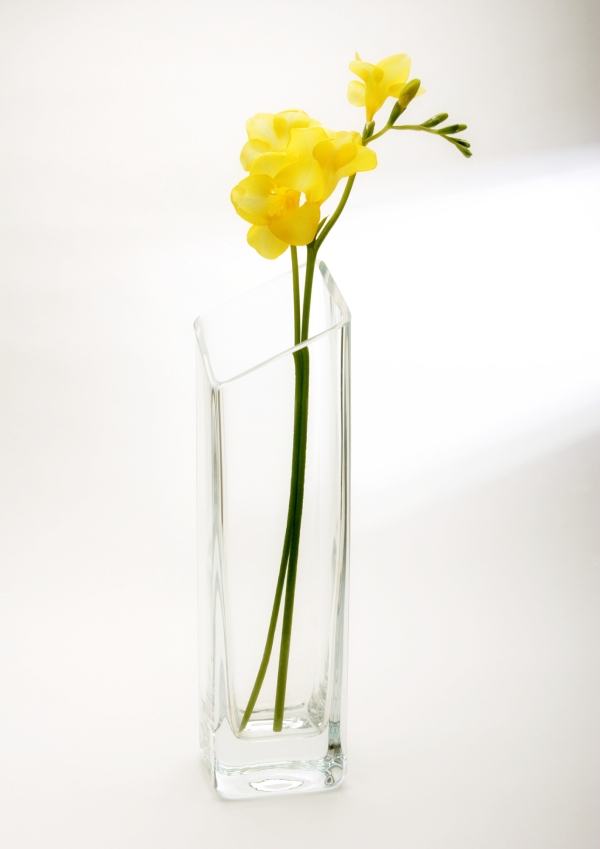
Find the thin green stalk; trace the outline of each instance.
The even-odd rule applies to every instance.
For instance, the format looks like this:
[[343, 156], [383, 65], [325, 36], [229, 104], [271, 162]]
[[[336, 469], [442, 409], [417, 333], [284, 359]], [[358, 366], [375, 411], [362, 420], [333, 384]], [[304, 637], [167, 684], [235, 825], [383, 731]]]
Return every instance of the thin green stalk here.
[[303, 348], [300, 352], [303, 361], [302, 376], [302, 406], [299, 442], [297, 460], [295, 510], [292, 530], [283, 617], [273, 728], [276, 732], [282, 730], [285, 706], [285, 698], [290, 651], [295, 592], [303, 504], [306, 461], [309, 372], [308, 348]]
[[290, 248], [292, 261], [293, 290], [294, 306], [294, 344], [297, 345], [300, 341], [300, 319], [301, 321], [300, 306], [299, 271], [298, 262], [297, 247], [291, 244]]
[[[263, 655], [253, 689], [240, 724], [240, 732], [244, 730], [254, 709], [264, 681], [270, 660], [284, 587], [290, 551], [294, 521], [297, 484], [298, 457], [300, 433], [301, 399], [303, 380], [303, 359], [300, 352], [294, 352], [295, 374], [295, 394], [294, 427], [291, 481], [287, 520], [283, 548], [274, 601]], [[297, 249], [291, 245], [292, 263], [294, 314], [294, 333], [295, 345], [300, 341], [301, 316], [300, 311], [300, 294]]]
[[[345, 206], [356, 178], [356, 173], [348, 178], [344, 191], [336, 209], [329, 219], [318, 237], [313, 241], [315, 256], [327, 236], [337, 221]], [[308, 273], [308, 255], [307, 257], [307, 275]]]
[[[323, 242], [339, 218], [346, 204], [356, 178], [356, 173], [348, 178], [344, 191], [336, 209], [327, 222], [319, 235], [317, 230], [317, 237], [313, 240], [314, 252], [315, 257]], [[369, 137], [368, 133], [371, 125], [366, 124], [363, 130], [362, 137], [363, 145], [366, 147], [371, 140], [382, 134], [385, 130], [373, 137]], [[310, 244], [307, 248], [307, 279], [308, 277], [308, 250]], [[312, 284], [312, 276], [311, 278], [311, 286]]]
[[[294, 458], [295, 482], [295, 507], [291, 538], [284, 607], [273, 728], [277, 732], [282, 730], [285, 706], [285, 697], [289, 662], [298, 558], [304, 496], [308, 420], [309, 376], [310, 359], [308, 346], [296, 353], [301, 355], [303, 363], [302, 370], [302, 383], [299, 424], [299, 438]], [[308, 339], [311, 300], [316, 254], [316, 247], [310, 244], [307, 248], [307, 258], [302, 321], [301, 342]]]

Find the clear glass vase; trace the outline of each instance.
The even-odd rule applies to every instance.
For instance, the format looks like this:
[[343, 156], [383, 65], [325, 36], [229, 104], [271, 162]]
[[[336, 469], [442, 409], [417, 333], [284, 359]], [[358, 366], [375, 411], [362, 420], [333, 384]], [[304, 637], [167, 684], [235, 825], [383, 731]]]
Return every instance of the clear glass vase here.
[[[350, 313], [326, 266], [321, 262], [315, 273], [306, 341], [294, 345], [294, 302], [291, 272], [257, 288], [196, 321], [198, 415], [197, 419], [201, 748], [215, 788], [224, 797], [243, 798], [329, 789], [341, 784], [346, 768], [345, 716], [348, 594]], [[302, 498], [298, 499], [300, 470], [304, 473]]]

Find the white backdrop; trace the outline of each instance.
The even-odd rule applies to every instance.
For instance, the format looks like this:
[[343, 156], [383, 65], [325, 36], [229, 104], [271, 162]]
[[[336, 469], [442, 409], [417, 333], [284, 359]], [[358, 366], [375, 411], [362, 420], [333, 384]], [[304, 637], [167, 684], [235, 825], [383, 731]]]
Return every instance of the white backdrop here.
[[[245, 846], [398, 845], [411, 849], [597, 849], [600, 840], [599, 799], [600, 336], [597, 332], [600, 162], [598, 100], [600, 7], [593, 0], [335, 3], [31, 2], [0, 2], [0, 524], [0, 838], [6, 847], [227, 847], [243, 839]], [[359, 128], [361, 115], [344, 100], [354, 50], [370, 61], [406, 50], [428, 93], [411, 107], [419, 121], [441, 110], [468, 124], [473, 160], [430, 137], [383, 139], [378, 171], [358, 179], [350, 207], [323, 252], [353, 313], [353, 548], [349, 778], [343, 789], [328, 795], [236, 805], [216, 800], [200, 771], [196, 728], [193, 318], [202, 310], [281, 271], [287, 260], [266, 263], [244, 244], [245, 227], [229, 206], [246, 119], [251, 113], [298, 106], [334, 128]]]

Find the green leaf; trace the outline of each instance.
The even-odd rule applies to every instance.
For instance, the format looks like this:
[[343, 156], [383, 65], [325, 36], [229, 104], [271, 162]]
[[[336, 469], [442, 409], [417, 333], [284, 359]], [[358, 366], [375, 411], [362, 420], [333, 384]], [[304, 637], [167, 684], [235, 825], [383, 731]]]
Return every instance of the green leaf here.
[[434, 127], [446, 120], [448, 117], [448, 113], [439, 113], [421, 124], [420, 126], [427, 128]]
[[456, 138], [457, 139], [448, 139], [457, 145], [462, 146], [460, 147], [470, 148], [470, 143], [464, 139], [460, 139]]

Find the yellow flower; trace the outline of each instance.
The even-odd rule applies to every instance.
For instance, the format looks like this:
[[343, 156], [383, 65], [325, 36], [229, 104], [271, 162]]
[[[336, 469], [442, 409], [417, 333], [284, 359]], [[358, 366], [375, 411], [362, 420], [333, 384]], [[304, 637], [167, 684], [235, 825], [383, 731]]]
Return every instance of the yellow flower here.
[[372, 170], [378, 164], [374, 151], [364, 147], [360, 135], [354, 132], [334, 132], [320, 128], [311, 128], [304, 130], [293, 130], [285, 153], [289, 164], [283, 164], [274, 177], [277, 182], [304, 193], [309, 201], [322, 203], [330, 197], [340, 180], [353, 175], [360, 171]]
[[290, 139], [290, 133], [295, 128], [300, 128], [320, 126], [319, 122], [311, 118], [304, 112], [300, 110], [287, 110], [276, 114], [259, 113], [251, 117], [246, 124], [246, 128], [249, 140], [243, 147], [240, 158], [242, 166], [246, 171], [250, 171], [253, 161], [261, 154], [268, 152], [279, 152], [284, 151]]
[[358, 53], [355, 53], [356, 59], [350, 63], [349, 67], [362, 81], [350, 81], [348, 89], [348, 100], [353, 105], [366, 108], [366, 123], [371, 122], [375, 114], [384, 104], [388, 97], [398, 98], [409, 76], [411, 61], [409, 56], [405, 54], [398, 54], [385, 58], [375, 65], [362, 61]]
[[[314, 239], [320, 218], [320, 206], [333, 192], [341, 179], [375, 168], [377, 164], [376, 153], [363, 146], [360, 134], [327, 130], [304, 112], [292, 110], [277, 115], [259, 114], [248, 120], [247, 129], [250, 137], [242, 151], [242, 166], [251, 173], [232, 190], [231, 199], [238, 214], [252, 225], [246, 239], [262, 256], [274, 259], [283, 253], [289, 245], [306, 245]], [[302, 193], [306, 203], [300, 203]]]
[[309, 202], [300, 205], [300, 192], [284, 186], [278, 186], [273, 178], [265, 174], [255, 174], [244, 179], [232, 190], [231, 199], [237, 213], [245, 220], [253, 225], [248, 232], [247, 241], [262, 256], [269, 259], [274, 259], [281, 255], [290, 245], [305, 245], [312, 241], [316, 233], [320, 217], [320, 204]]

